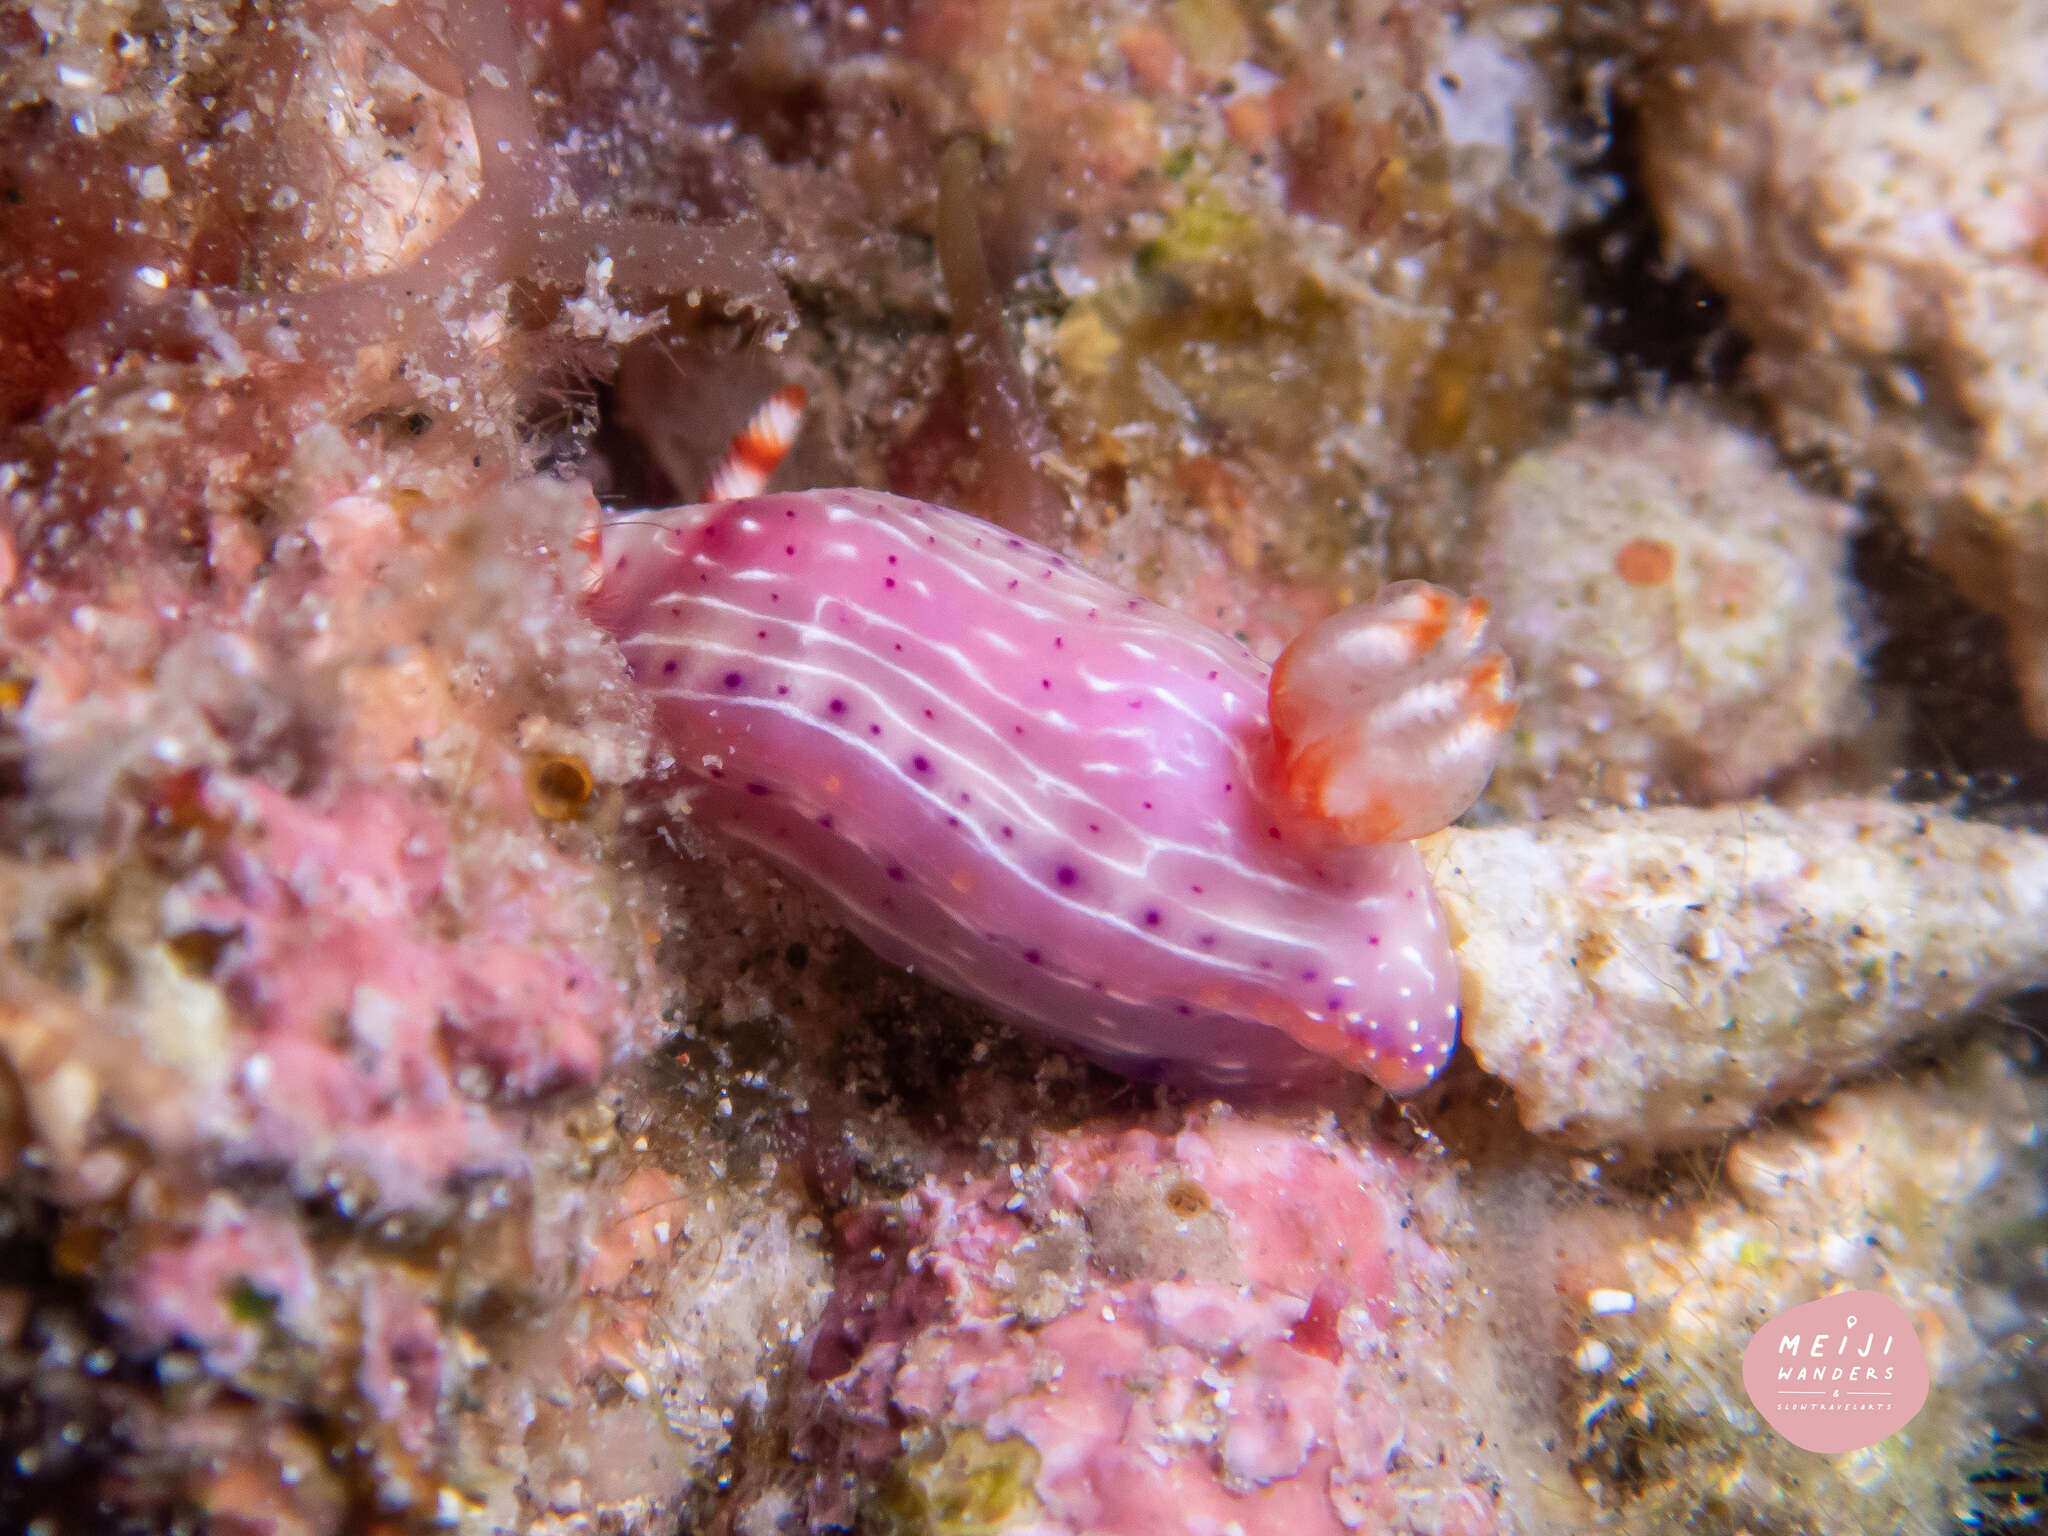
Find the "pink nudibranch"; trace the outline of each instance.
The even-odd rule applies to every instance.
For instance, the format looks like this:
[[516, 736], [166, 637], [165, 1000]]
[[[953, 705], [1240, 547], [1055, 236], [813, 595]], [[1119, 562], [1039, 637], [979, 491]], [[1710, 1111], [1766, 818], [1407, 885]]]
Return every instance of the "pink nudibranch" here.
[[1458, 978], [1443, 915], [1411, 836], [1454, 820], [1481, 791], [1512, 709], [1505, 661], [1480, 646], [1485, 606], [1406, 582], [1312, 630], [1287, 649], [1272, 677], [1251, 653], [1190, 620], [1121, 591], [1050, 551], [962, 513], [878, 492], [830, 489], [636, 514], [601, 531], [587, 601], [616, 639], [682, 769], [700, 780], [694, 816], [808, 880], [877, 953], [1126, 1072], [1215, 1085], [1309, 1082], [1341, 1064], [1400, 1094], [1426, 1086], [1456, 1048]]

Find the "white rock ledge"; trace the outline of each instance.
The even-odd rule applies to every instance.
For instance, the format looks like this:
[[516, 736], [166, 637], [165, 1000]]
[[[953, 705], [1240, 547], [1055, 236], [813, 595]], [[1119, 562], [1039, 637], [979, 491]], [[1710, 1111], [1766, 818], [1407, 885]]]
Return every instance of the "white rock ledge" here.
[[1513, 1087], [1525, 1125], [1573, 1144], [1680, 1145], [1712, 1138], [1783, 1102], [1811, 1097], [1977, 1006], [2048, 979], [2048, 839], [1887, 800], [1837, 800], [1790, 809], [1763, 804], [1605, 812], [1517, 827], [1447, 830], [1421, 843], [1459, 943], [1468, 1042], [1484, 1068]]

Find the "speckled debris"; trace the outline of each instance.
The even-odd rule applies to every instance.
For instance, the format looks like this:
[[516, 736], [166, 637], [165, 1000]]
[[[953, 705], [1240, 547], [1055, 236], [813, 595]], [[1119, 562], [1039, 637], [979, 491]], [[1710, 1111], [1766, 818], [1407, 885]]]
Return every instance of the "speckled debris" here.
[[1758, 804], [1597, 814], [1523, 827], [1448, 830], [1423, 844], [1461, 948], [1467, 1039], [1483, 1068], [1511, 1084], [1528, 1127], [1584, 1146], [1619, 1140], [1661, 1146], [1698, 1141], [1743, 1124], [1768, 1106], [1812, 1095], [1974, 1006], [2048, 978], [2048, 838], [1958, 819], [1927, 807], [1847, 799], [1791, 809]]

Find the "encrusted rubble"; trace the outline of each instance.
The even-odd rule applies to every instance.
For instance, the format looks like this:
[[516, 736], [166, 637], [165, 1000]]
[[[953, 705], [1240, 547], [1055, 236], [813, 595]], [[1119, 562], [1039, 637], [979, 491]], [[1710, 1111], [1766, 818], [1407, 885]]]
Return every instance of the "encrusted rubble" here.
[[1614, 810], [1521, 826], [1448, 829], [1421, 844], [1456, 935], [1464, 983], [1465, 1037], [1483, 1067], [1513, 1088], [1520, 1117], [1530, 1128], [1585, 1147], [1617, 1142], [1663, 1147], [1699, 1142], [1743, 1126], [1773, 1105], [1822, 1094], [1839, 1079], [1877, 1065], [1938, 1027], [1965, 1021], [1973, 1008], [2048, 980], [2048, 839], [1891, 801], [1843, 800], [1786, 808], [1756, 802], [1706, 809]]
[[1649, 799], [1726, 799], [1753, 792], [1778, 773], [1806, 762], [1862, 721], [1857, 614], [1846, 571], [1852, 508], [1805, 491], [1772, 460], [1768, 444], [1712, 416], [1695, 401], [1674, 401], [1648, 413], [1622, 408], [1581, 421], [1561, 443], [1525, 454], [1495, 483], [1478, 515], [1477, 542], [1464, 563], [1471, 587], [1494, 605], [1493, 633], [1515, 663], [1519, 714], [1489, 794], [1526, 817], [1557, 813], [1589, 801], [1640, 805]]
[[902, 1199], [855, 1208], [839, 1218], [839, 1287], [811, 1344], [797, 1447], [812, 1470], [803, 1513], [812, 1528], [843, 1528], [868, 1500], [896, 1530], [1058, 1533], [1241, 1529], [1249, 1536], [1337, 1536], [1349, 1530], [1428, 1530], [1474, 1536], [1514, 1528], [1500, 1507], [1499, 1473], [1450, 1365], [1459, 1318], [1460, 1266], [1439, 1246], [1456, 1198], [1421, 1161], [1354, 1144], [1331, 1123], [1313, 1127], [1242, 1118], [1219, 1109], [1169, 1133], [1109, 1126], [1041, 1139], [1034, 1156], [1000, 1174], [931, 1177]]
[[2048, 396], [2048, 271], [2044, 271], [2039, 169], [2048, 150], [2048, 7], [2031, 0], [1977, 7], [1940, 0], [1868, 0], [1829, 6], [1812, 0], [1689, 0], [1671, 8], [1641, 73], [1642, 170], [1672, 257], [1694, 267], [1728, 298], [1731, 319], [1755, 349], [1744, 370], [1792, 454], [1831, 459], [1852, 485], [1874, 489], [1967, 596], [2005, 620], [2007, 646], [2036, 732], [2048, 732]]
[[[1589, 1271], [1597, 1288], [1582, 1315], [1579, 1465], [1620, 1529], [1670, 1529], [1707, 1507], [1724, 1528], [1768, 1528], [1794, 1519], [1815, 1532], [1935, 1536], [1976, 1523], [1967, 1475], [1980, 1469], [1990, 1430], [1983, 1408], [1987, 1387], [2011, 1376], [2027, 1351], [2027, 1314], [1974, 1277], [1976, 1247], [2012, 1226], [2038, 1223], [2048, 1203], [2033, 1148], [2048, 1100], [1997, 1052], [1984, 1049], [1943, 1070], [1843, 1091], [1818, 1110], [1736, 1142], [1718, 1164], [1715, 1183], [1673, 1235], [1638, 1238]], [[1758, 1326], [1793, 1305], [1844, 1289], [1877, 1290], [1905, 1307], [1928, 1361], [1931, 1392], [1910, 1426], [1872, 1446], [1838, 1456], [1813, 1456], [1768, 1430], [1741, 1385], [1742, 1350]]]

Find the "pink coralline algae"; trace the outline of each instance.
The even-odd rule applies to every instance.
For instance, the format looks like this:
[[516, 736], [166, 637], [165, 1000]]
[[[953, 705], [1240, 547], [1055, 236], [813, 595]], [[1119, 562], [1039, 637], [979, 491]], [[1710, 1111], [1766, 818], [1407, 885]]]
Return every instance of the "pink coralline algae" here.
[[880, 1503], [907, 1529], [1040, 1536], [1243, 1532], [1245, 1536], [1338, 1536], [1347, 1531], [1411, 1531], [1478, 1536], [1501, 1528], [1493, 1474], [1436, 1364], [1447, 1353], [1458, 1267], [1425, 1237], [1409, 1203], [1424, 1181], [1404, 1159], [1353, 1147], [1343, 1138], [1218, 1114], [1170, 1136], [1136, 1129], [1044, 1138], [1036, 1163], [992, 1177], [932, 1178], [900, 1200], [856, 1209], [841, 1219], [841, 1282], [808, 1348], [809, 1399], [799, 1453], [814, 1463], [806, 1513], [814, 1530], [849, 1521], [864, 1481], [884, 1480]]
[[257, 1359], [272, 1320], [301, 1335], [314, 1334], [319, 1324], [315, 1262], [298, 1227], [271, 1213], [246, 1211], [233, 1197], [219, 1192], [208, 1199], [196, 1231], [183, 1241], [147, 1249], [114, 1305], [140, 1342], [161, 1349], [182, 1338], [198, 1345], [210, 1367], [224, 1372], [246, 1368]]
[[[166, 913], [187, 943], [219, 947], [215, 979], [251, 1011], [257, 1023], [239, 1074], [254, 1122], [238, 1156], [287, 1160], [305, 1183], [340, 1166], [368, 1178], [386, 1205], [424, 1201], [444, 1178], [516, 1163], [517, 1138], [497, 1109], [595, 1080], [611, 1049], [622, 1004], [619, 985], [567, 951], [533, 941], [533, 897], [507, 876], [495, 902], [479, 899], [469, 931], [450, 939], [432, 932], [432, 918], [458, 874], [440, 828], [397, 793], [359, 789], [318, 810], [253, 782], [222, 777], [203, 792], [208, 813], [247, 825], [253, 835], [224, 849], [214, 867], [173, 892]], [[542, 867], [525, 874], [538, 888], [564, 871]]]
[[[1130, 1072], [1218, 1083], [1299, 1081], [1327, 1074], [1332, 1060], [1404, 1093], [1428, 1084], [1455, 1049], [1459, 1008], [1448, 935], [1421, 859], [1405, 842], [1353, 847], [1342, 840], [1376, 796], [1417, 799], [1411, 782], [1355, 783], [1340, 727], [1276, 747], [1267, 723], [1267, 670], [1245, 649], [1079, 570], [1057, 554], [958, 512], [873, 492], [829, 491], [714, 504], [633, 518], [605, 529], [593, 574], [592, 611], [617, 636], [685, 771], [703, 781], [693, 814], [812, 881], [877, 952]], [[1313, 632], [1289, 718], [1392, 719], [1443, 746], [1449, 764], [1421, 794], [1428, 825], [1400, 816], [1404, 837], [1458, 815], [1482, 786], [1507, 705], [1498, 656], [1475, 657], [1478, 614], [1404, 587], [1391, 613], [1368, 604]], [[1330, 659], [1348, 652], [1356, 665], [1339, 679]]]

